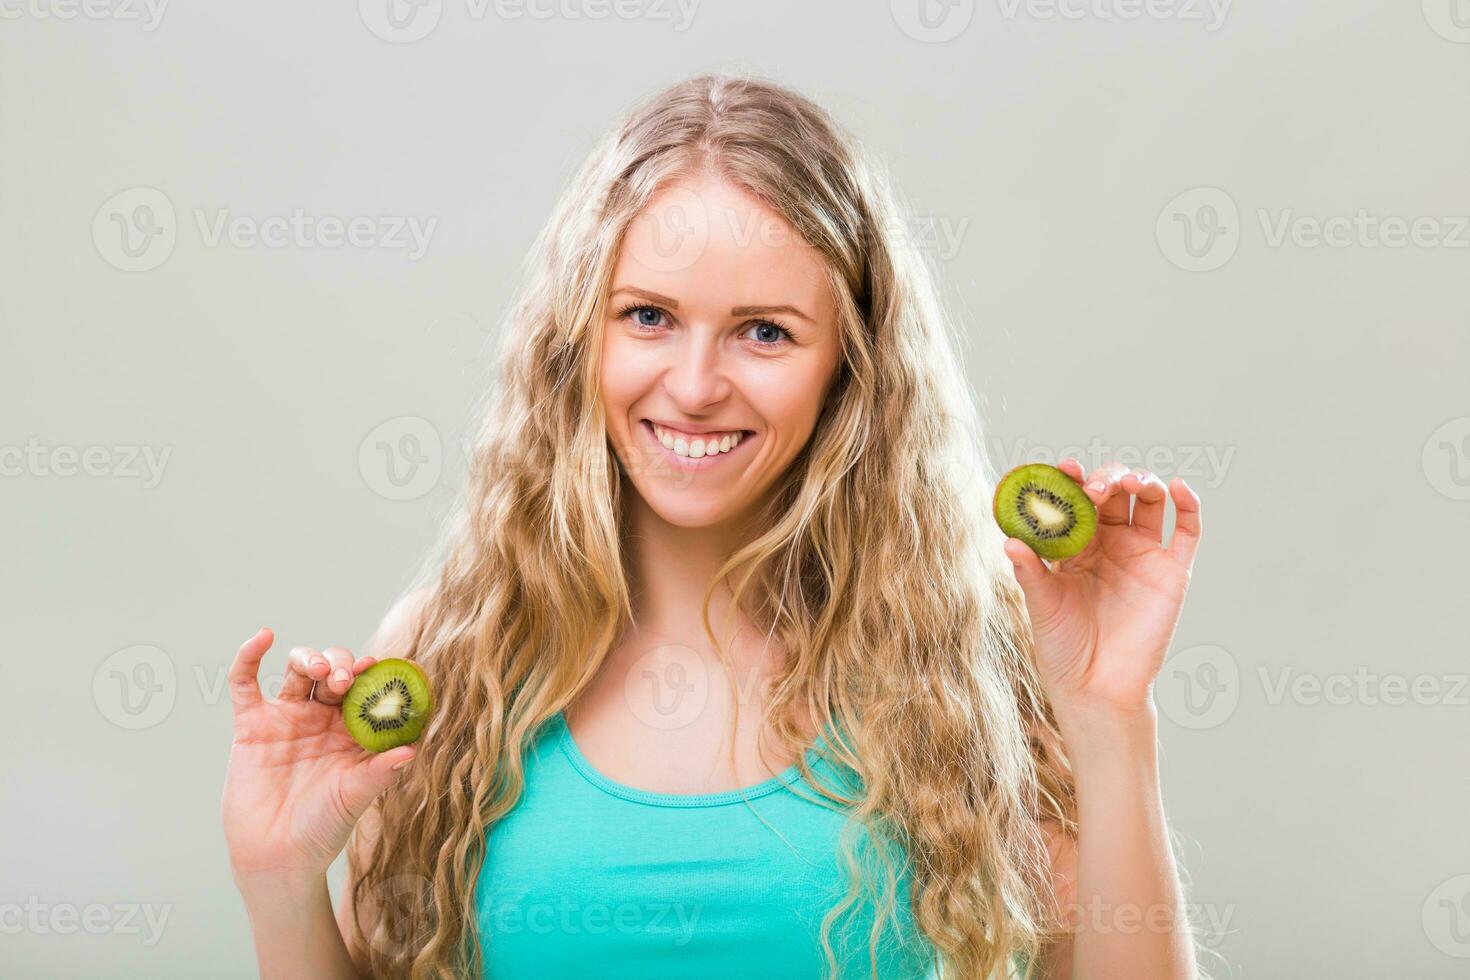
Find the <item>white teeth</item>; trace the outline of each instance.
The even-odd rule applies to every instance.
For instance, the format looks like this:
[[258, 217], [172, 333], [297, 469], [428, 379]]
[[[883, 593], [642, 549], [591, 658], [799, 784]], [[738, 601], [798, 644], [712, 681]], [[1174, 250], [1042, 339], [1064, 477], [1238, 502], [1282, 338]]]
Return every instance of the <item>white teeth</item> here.
[[682, 435], [675, 434], [655, 424], [651, 424], [656, 438], [661, 444], [678, 455], [696, 459], [728, 452], [740, 443], [742, 436], [739, 432], [725, 433], [716, 437], [706, 437], [687, 439]]

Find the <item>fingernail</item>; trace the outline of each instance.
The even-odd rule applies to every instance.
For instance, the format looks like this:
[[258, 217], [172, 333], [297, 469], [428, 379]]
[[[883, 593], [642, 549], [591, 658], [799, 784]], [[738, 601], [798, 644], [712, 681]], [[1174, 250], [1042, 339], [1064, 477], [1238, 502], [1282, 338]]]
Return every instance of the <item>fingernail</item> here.
[[403, 760], [398, 763], [394, 764], [391, 768], [396, 771], [401, 770], [407, 765], [410, 760]]
[[332, 678], [334, 682], [340, 683], [350, 681], [350, 674], [344, 669], [339, 668], [333, 672]]
[[1089, 484], [1089, 489], [1098, 492], [1103, 492], [1106, 487], [1105, 483], [1099, 481], [1095, 481]]

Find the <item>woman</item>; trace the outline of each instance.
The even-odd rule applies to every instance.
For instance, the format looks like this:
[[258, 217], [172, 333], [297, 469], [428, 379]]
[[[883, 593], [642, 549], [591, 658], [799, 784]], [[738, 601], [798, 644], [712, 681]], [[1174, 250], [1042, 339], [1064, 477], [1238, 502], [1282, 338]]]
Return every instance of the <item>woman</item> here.
[[[339, 647], [292, 649], [281, 699], [262, 701], [255, 675], [274, 637], [265, 628], [242, 645], [231, 672], [238, 721], [223, 806], [233, 873], [250, 915], [262, 976], [951, 977], [1193, 977], [1196, 972], [1160, 799], [1150, 687], [1172, 638], [1199, 535], [1199, 501], [1184, 483], [1117, 466], [1061, 465], [1098, 506], [1101, 528], [1082, 555], [1050, 567], [995, 526], [974, 415], [926, 266], [901, 236], [902, 217], [878, 168], [813, 104], [782, 86], [701, 75], [639, 105], [591, 154], [536, 245], [524, 294], [506, 325], [499, 378], [476, 448], [466, 506], [448, 533], [445, 556], [390, 613], [363, 658]], [[420, 743], [370, 756], [348, 737], [336, 708], [355, 675], [385, 655], [417, 660], [435, 687], [436, 714]], [[349, 882], [334, 921], [324, 872], [349, 841]], [[1161, 544], [1167, 497], [1177, 508], [1172, 542]]]

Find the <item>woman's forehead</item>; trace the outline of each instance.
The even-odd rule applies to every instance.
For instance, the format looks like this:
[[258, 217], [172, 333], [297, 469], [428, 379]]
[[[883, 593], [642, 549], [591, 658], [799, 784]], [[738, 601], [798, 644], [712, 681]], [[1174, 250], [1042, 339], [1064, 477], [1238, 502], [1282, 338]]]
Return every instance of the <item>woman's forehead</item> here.
[[728, 182], [708, 178], [696, 184], [675, 184], [661, 190], [630, 224], [620, 247], [611, 288], [634, 287], [676, 301], [681, 308], [697, 304], [703, 308], [784, 305], [795, 307], [817, 320], [833, 309], [823, 256], [797, 235], [786, 221], [751, 194]]

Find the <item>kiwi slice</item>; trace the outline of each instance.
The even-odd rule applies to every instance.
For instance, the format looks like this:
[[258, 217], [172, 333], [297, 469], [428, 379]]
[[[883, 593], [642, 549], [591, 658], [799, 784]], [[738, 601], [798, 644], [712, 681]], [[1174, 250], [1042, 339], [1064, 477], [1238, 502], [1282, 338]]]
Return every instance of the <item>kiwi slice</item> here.
[[994, 496], [993, 509], [996, 520], [1006, 535], [1021, 540], [1042, 558], [1057, 560], [1072, 557], [1081, 552], [1092, 538], [1097, 526], [1096, 508], [1081, 486], [1065, 473], [1050, 464], [1036, 463], [1019, 466], [1006, 473], [999, 482]]
[[342, 703], [343, 720], [349, 733], [365, 750], [379, 752], [415, 742], [424, 731], [432, 711], [432, 697], [428, 679], [413, 662], [390, 657], [374, 664], [355, 678]]

